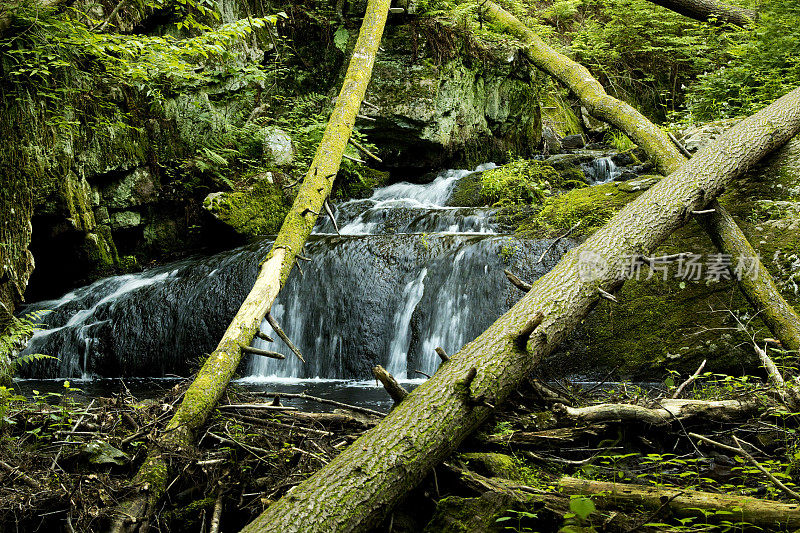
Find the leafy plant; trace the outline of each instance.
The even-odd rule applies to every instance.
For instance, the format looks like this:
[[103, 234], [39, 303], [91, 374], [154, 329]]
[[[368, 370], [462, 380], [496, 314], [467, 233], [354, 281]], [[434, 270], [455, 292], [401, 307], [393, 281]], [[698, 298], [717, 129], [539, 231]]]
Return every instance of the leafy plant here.
[[0, 377], [7, 382], [15, 375], [21, 366], [37, 361], [56, 358], [52, 356], [43, 354], [29, 354], [22, 356], [17, 355], [38, 328], [37, 321], [49, 311], [39, 310], [19, 318], [12, 318], [5, 330], [0, 336]]

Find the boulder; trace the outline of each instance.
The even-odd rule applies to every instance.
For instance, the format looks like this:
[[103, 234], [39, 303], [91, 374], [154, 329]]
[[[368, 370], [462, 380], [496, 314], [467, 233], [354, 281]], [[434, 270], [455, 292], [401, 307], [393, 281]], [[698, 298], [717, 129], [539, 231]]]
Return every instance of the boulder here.
[[294, 150], [291, 137], [282, 129], [275, 127], [266, 127], [262, 132], [264, 136], [263, 147], [263, 156], [265, 161], [276, 166], [288, 166], [292, 164], [294, 160]]

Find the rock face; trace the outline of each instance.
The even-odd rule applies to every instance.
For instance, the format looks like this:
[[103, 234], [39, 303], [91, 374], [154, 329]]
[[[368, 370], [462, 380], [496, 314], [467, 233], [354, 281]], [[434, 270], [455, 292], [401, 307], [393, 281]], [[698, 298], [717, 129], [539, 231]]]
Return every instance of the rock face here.
[[529, 154], [538, 148], [541, 141], [541, 119], [538, 94], [534, 82], [537, 74], [520, 62], [515, 50], [500, 48], [488, 51], [486, 61], [476, 58], [472, 63], [461, 54], [452, 54], [452, 58], [435, 57], [436, 36], [427, 26], [422, 28], [415, 23], [387, 27], [383, 41], [384, 52], [378, 56], [366, 98], [369, 103], [362, 106], [362, 113], [377, 120], [363, 124], [362, 129], [379, 148], [388, 166], [403, 170], [436, 168], [445, 163], [462, 162], [468, 166], [505, 156], [507, 151], [513, 148], [521, 154]]

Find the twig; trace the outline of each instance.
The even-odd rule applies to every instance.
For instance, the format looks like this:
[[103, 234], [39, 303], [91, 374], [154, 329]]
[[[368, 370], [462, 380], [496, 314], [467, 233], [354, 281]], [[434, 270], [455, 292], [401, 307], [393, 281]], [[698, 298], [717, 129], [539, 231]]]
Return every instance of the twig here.
[[21, 480], [26, 484], [35, 490], [40, 490], [40, 484], [19, 469], [14, 467], [9, 464], [5, 462], [0, 460], [0, 468], [6, 471], [10, 474], [14, 474], [18, 475]]
[[342, 157], [348, 160], [362, 164], [366, 164], [366, 161], [359, 159], [355, 157], [350, 156], [346, 154], [343, 154]]
[[366, 115], [358, 114], [357, 113], [357, 118], [369, 121], [375, 122], [377, 120], [374, 118]]
[[251, 404], [235, 404], [219, 405], [217, 409], [230, 410], [263, 410], [286, 411], [291, 411], [298, 410], [294, 407], [286, 406], [277, 406], [269, 404], [264, 404], [255, 403]]
[[688, 158], [692, 159], [692, 154], [686, 148], [676, 137], [672, 132], [668, 132], [668, 136], [673, 142], [682, 154]]
[[304, 399], [319, 403], [332, 405], [353, 411], [384, 418], [385, 414], [378, 411], [363, 407], [353, 405], [328, 399], [308, 395], [304, 393], [294, 393], [272, 392], [263, 392], [262, 395], [269, 397], [280, 397]]
[[339, 228], [329, 203], [327, 199], [324, 202], [324, 207], [330, 219], [334, 226], [337, 235], [340, 235]]
[[295, 346], [271, 314], [269, 311], [266, 315], [266, 319], [275, 332], [284, 342], [295, 355], [304, 363], [306, 362], [298, 348]]
[[603, 298], [613, 302], [614, 303], [619, 303], [618, 299], [613, 295], [600, 287], [598, 287], [599, 296]]
[[419, 370], [414, 370], [415, 373], [422, 375], [430, 379], [431, 377], [430, 375], [426, 373]]
[[516, 287], [525, 292], [530, 291], [532, 285], [527, 283], [523, 281], [517, 276], [505, 268], [504, 273], [509, 281]]
[[[86, 413], [84, 411], [73, 426], [70, 432], [66, 433], [67, 438], [71, 434], [75, 432], [82, 422], [85, 417]], [[57, 462], [61, 455], [63, 448], [63, 444], [57, 452], [51, 465], [51, 470], [54, 470], [58, 465], [60, 469], [60, 467]], [[87, 412], [91, 408], [95, 401], [94, 398], [87, 407], [86, 410]]]
[[443, 363], [444, 363], [448, 362], [450, 358], [449, 357], [444, 349], [440, 347], [436, 347], [435, 351]]
[[548, 253], [553, 248], [562, 240], [567, 237], [575, 230], [580, 226], [581, 222], [580, 219], [575, 225], [571, 227], [568, 231], [559, 237], [554, 240], [543, 252], [536, 263], [536, 264], [540, 264]]
[[109, 23], [113, 17], [117, 15], [122, 6], [125, 4], [126, 0], [120, 0], [112, 11], [102, 24], [98, 27], [93, 29], [93, 31], [102, 31]]
[[766, 469], [742, 447], [741, 442], [734, 434], [733, 438], [739, 448], [732, 447], [713, 440], [695, 433], [688, 433], [688, 436], [702, 441], [727, 451], [741, 455], [768, 477], [774, 485], [796, 500], [800, 500], [800, 494], [787, 487], [770, 472]]
[[218, 492], [210, 525], [209, 533], [219, 533], [220, 522], [221, 518], [222, 512], [223, 491], [220, 485]]
[[707, 361], [704, 359], [694, 374], [682, 383], [676, 390], [673, 394], [671, 398], [674, 399], [678, 398], [685, 388], [694, 382], [703, 370], [705, 366]]
[[383, 163], [382, 159], [380, 158], [358, 142], [351, 137], [348, 141], [355, 147], [366, 155], [379, 162]]

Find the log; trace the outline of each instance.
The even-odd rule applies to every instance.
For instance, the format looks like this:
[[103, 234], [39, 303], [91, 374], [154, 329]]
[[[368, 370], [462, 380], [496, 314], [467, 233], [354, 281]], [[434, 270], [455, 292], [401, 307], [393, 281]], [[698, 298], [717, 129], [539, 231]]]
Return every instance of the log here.
[[[690, 490], [585, 480], [571, 477], [564, 477], [559, 480], [558, 488], [569, 495], [593, 495], [592, 501], [599, 507], [613, 507], [632, 508], [643, 506], [658, 509], [664, 504], [676, 515], [680, 517], [694, 516], [702, 518], [707, 516], [710, 521], [728, 520], [734, 522], [741, 521], [763, 527], [793, 530], [800, 527], [800, 505], [759, 499], [751, 497], [720, 494]], [[716, 515], [712, 512], [706, 515], [703, 511], [715, 511], [726, 510], [734, 513]]]
[[111, 531], [130, 532], [149, 527], [149, 517], [155, 515], [155, 505], [166, 491], [171, 465], [166, 454], [189, 448], [195, 440], [197, 430], [205, 424], [239, 365], [242, 355], [241, 346], [251, 344], [263, 318], [268, 314], [279, 292], [286, 283], [295, 262], [314, 226], [332, 187], [368, 85], [390, 6], [390, 0], [370, 0], [342, 87], [313, 160], [291, 208], [287, 214], [270, 251], [262, 263], [255, 284], [245, 299], [214, 352], [208, 357], [185, 394], [184, 399], [137, 473], [134, 482], [139, 489], [134, 496], [119, 505]]
[[[269, 507], [242, 531], [249, 532], [321, 532], [366, 530], [377, 523], [407, 491], [422, 481], [429, 470], [450, 454], [492, 414], [491, 408], [465, 401], [463, 378], [473, 368], [478, 370], [467, 391], [472, 398], [484, 397], [497, 406], [528, 377], [538, 362], [566, 338], [597, 302], [599, 286], [614, 288], [621, 283], [616, 279], [626, 256], [652, 253], [672, 232], [686, 222], [688, 211], [702, 209], [737, 177], [800, 131], [800, 89], [796, 89], [716, 139], [679, 170], [659, 182], [625, 207], [580, 246], [569, 251], [555, 268], [537, 280], [530, 291], [482, 334], [460, 350], [428, 380], [412, 392], [382, 420], [328, 464]], [[531, 318], [541, 312], [544, 318], [525, 345], [517, 341]], [[586, 272], [586, 259], [604, 262], [608, 268]]]
[[693, 418], [703, 418], [715, 421], [725, 421], [741, 419], [750, 415], [759, 409], [758, 401], [730, 400], [709, 401], [699, 400], [666, 399], [659, 402], [658, 407], [652, 408], [630, 404], [620, 404], [612, 403], [576, 408], [566, 406], [562, 404], [554, 404], [553, 410], [557, 417], [566, 418], [579, 423], [589, 424], [604, 422], [620, 422], [629, 423], [634, 422], [658, 426]]
[[742, 27], [746, 27], [754, 23], [758, 17], [755, 11], [736, 6], [724, 4], [711, 0], [649, 0], [650, 2], [696, 20], [717, 24], [732, 24]]
[[[687, 160], [677, 148], [671, 138], [630, 105], [608, 95], [600, 82], [596, 80], [586, 68], [554, 50], [516, 18], [489, 0], [485, 4], [484, 16], [522, 41], [526, 55], [536, 66], [559, 80], [575, 93], [592, 115], [621, 129], [640, 147], [647, 153], [661, 172], [667, 174], [676, 172], [683, 167]], [[757, 275], [754, 279], [738, 283], [740, 288], [759, 315], [764, 314], [767, 318], [765, 322], [775, 336], [788, 346], [794, 345], [800, 337], [800, 319], [778, 291], [767, 270], [753, 251], [742, 231], [722, 207], [716, 202], [712, 205], [696, 209], [687, 208], [687, 213], [703, 211], [710, 207], [715, 210], [712, 217], [714, 223], [706, 225], [706, 229], [714, 242], [723, 254], [735, 254], [737, 258], [753, 258]], [[696, 2], [703, 2], [706, 0], [686, 0]]]
[[372, 369], [373, 374], [378, 381], [380, 381], [383, 386], [396, 405], [403, 401], [403, 399], [409, 394], [396, 380], [389, 372], [385, 370], [382, 366], [378, 365]]

